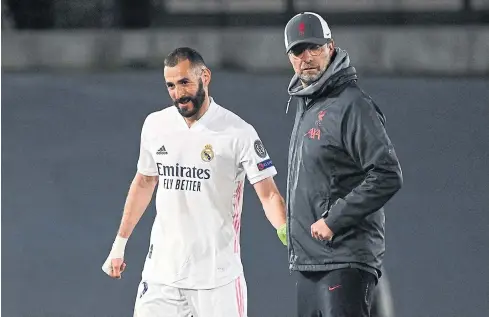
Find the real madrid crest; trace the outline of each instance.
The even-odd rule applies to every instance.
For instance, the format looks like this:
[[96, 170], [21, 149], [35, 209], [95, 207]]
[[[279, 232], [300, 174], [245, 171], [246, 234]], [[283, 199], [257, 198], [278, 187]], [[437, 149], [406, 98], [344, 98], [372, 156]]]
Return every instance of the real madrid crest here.
[[212, 148], [212, 147], [213, 146], [208, 144], [204, 146], [204, 148], [201, 153], [201, 157], [204, 162], [210, 162], [214, 157], [214, 152]]

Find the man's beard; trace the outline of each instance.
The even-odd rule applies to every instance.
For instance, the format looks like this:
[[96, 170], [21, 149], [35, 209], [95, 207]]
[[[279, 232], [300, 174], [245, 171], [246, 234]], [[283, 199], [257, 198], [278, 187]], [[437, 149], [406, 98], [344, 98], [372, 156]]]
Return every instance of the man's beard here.
[[[174, 105], [178, 110], [181, 115], [186, 118], [190, 118], [191, 117], [198, 113], [202, 106], [205, 100], [206, 94], [204, 89], [202, 80], [199, 78], [199, 86], [198, 90], [194, 96], [188, 96], [182, 97], [178, 99], [173, 102]], [[178, 104], [185, 104], [183, 108]]]
[[[298, 76], [302, 82], [304, 84], [308, 86], [312, 84], [322, 77], [328, 68], [332, 60], [332, 58], [331, 57], [327, 57], [326, 56], [327, 60], [325, 64], [322, 69], [321, 69], [316, 73], [311, 74], [305, 73], [298, 74]], [[312, 66], [311, 64], [310, 67]]]
[[326, 69], [326, 66], [324, 69], [320, 69], [317, 73], [313, 74], [303, 74], [305, 73], [299, 74], [300, 81], [301, 80], [304, 84], [309, 85], [315, 82], [325, 73]]

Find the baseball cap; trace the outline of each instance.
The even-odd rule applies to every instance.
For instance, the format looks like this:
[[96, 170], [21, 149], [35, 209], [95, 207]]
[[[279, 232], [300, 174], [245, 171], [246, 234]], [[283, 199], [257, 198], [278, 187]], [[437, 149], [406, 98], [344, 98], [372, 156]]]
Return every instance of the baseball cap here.
[[326, 21], [318, 14], [311, 12], [302, 12], [291, 18], [286, 25], [284, 33], [286, 52], [288, 53], [293, 46], [303, 43], [307, 43], [323, 45], [331, 41], [331, 31]]

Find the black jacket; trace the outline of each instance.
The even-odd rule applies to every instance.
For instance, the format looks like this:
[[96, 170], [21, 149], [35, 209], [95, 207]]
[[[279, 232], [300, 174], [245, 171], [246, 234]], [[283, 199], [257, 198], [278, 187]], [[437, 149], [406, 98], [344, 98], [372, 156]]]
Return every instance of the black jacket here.
[[[322, 77], [304, 89], [296, 75], [288, 86], [290, 96], [298, 98], [297, 113], [289, 147], [287, 194], [287, 226], [290, 270], [309, 271], [319, 271], [347, 267], [355, 267], [367, 270], [380, 277], [385, 246], [384, 235], [385, 218], [383, 206], [402, 186], [402, 172], [393, 146], [384, 128], [385, 117], [370, 97], [358, 87], [356, 70], [350, 65], [348, 54], [337, 47], [332, 62]], [[322, 217], [334, 234], [332, 241], [319, 241], [311, 236], [311, 225]]]

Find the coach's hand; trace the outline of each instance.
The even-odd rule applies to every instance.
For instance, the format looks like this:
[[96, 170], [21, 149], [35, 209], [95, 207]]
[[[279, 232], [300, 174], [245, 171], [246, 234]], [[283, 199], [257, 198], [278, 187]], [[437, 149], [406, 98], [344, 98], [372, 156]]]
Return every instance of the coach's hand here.
[[333, 237], [334, 234], [324, 221], [324, 217], [318, 220], [318, 221], [311, 225], [311, 233], [312, 237], [316, 239], [321, 240], [331, 241]]
[[111, 250], [109, 255], [106, 260], [102, 266], [102, 270], [108, 275], [113, 278], [120, 279], [124, 270], [125, 270], [126, 266], [124, 262], [124, 255], [125, 247], [128, 239], [117, 236], [114, 242]]
[[287, 238], [286, 223], [282, 224], [277, 230], [277, 234], [281, 242], [286, 246], [287, 246]]

